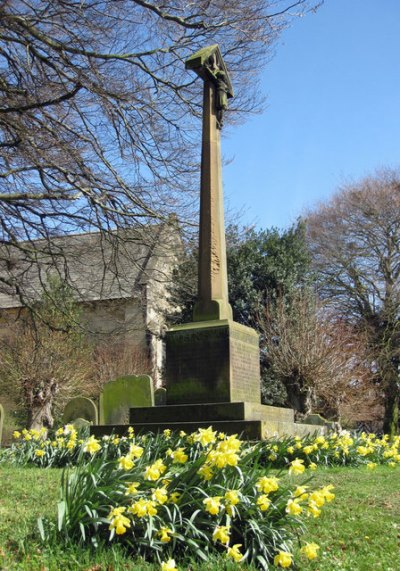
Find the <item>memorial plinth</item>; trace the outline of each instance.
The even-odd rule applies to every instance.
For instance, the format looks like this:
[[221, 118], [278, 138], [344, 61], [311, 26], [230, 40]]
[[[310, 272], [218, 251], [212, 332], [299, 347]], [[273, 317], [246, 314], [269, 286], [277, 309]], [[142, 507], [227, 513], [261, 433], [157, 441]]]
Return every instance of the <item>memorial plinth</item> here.
[[229, 320], [218, 320], [214, 321], [205, 321], [173, 327], [166, 335], [166, 354], [167, 404], [202, 403], [231, 402], [239, 401], [260, 402], [260, 374], [258, 334], [254, 330]]

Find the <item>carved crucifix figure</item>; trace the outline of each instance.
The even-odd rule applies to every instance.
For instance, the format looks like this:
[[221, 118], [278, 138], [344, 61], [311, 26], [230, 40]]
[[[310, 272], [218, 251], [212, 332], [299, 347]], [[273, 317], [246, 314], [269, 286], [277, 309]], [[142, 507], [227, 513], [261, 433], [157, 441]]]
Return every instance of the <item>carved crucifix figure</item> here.
[[[229, 79], [227, 74], [218, 62], [217, 52], [214, 52], [205, 63], [205, 66], [209, 73], [211, 80], [215, 83], [216, 89], [215, 105], [216, 109], [217, 126], [220, 130], [223, 125], [223, 113], [228, 107], [228, 95], [229, 87], [228, 83]], [[219, 61], [223, 61], [221, 57]]]
[[233, 97], [233, 90], [227, 70], [218, 46], [214, 45], [203, 49], [191, 56], [186, 62], [186, 68], [194, 70], [204, 81], [202, 147], [201, 173], [200, 212], [199, 265], [198, 300], [195, 306], [193, 320], [198, 321], [232, 319], [232, 310], [228, 301], [228, 290], [224, 217], [221, 164], [220, 137], [220, 130], [222, 126], [223, 114], [227, 107], [228, 98]]

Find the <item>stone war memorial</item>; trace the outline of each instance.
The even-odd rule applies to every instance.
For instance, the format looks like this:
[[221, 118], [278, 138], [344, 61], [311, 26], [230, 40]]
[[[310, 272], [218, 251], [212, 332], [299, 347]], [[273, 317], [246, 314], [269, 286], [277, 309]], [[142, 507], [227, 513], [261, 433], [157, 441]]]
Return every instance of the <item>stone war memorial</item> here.
[[[251, 439], [261, 439], [276, 434], [300, 434], [326, 430], [322, 425], [294, 424], [294, 410], [261, 404], [259, 339], [256, 331], [233, 321], [228, 296], [228, 287], [223, 200], [220, 132], [223, 125], [223, 114], [234, 94], [229, 74], [218, 46], [214, 45], [199, 50], [186, 61], [186, 68], [196, 73], [203, 81], [203, 112], [201, 166], [200, 211], [198, 276], [198, 299], [193, 312], [193, 322], [173, 327], [166, 334], [166, 405], [131, 408], [129, 422], [137, 431], [159, 431], [167, 428], [189, 432], [212, 425], [214, 429], [230, 434], [237, 433]], [[99, 435], [110, 431], [110, 425], [92, 427], [92, 432]], [[113, 425], [118, 433], [126, 431], [127, 425]]]

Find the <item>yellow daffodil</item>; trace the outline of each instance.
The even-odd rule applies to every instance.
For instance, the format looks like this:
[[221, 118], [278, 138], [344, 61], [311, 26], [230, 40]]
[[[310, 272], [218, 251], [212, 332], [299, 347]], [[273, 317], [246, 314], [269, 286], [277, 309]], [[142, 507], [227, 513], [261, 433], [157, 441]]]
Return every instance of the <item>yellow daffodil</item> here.
[[133, 444], [132, 444], [129, 449], [129, 455], [134, 458], [140, 458], [143, 454], [143, 448], [137, 445]]
[[313, 543], [308, 543], [301, 547], [300, 552], [308, 558], [306, 559], [312, 560], [318, 557], [318, 551], [320, 548], [319, 544]]
[[295, 499], [289, 499], [286, 506], [286, 513], [290, 514], [291, 515], [296, 516], [301, 514], [303, 510], [302, 506], [299, 504], [299, 500]]
[[[92, 434], [86, 442], [82, 451], [90, 453], [92, 455], [94, 454], [101, 449], [101, 446], [98, 440]], [[57, 443], [59, 440], [61, 439], [57, 439]]]
[[206, 429], [202, 429], [200, 428], [194, 435], [194, 439], [195, 441], [200, 443], [202, 446], [206, 446], [215, 442], [216, 440], [216, 431], [213, 431], [211, 426]]
[[279, 551], [279, 552], [274, 558], [274, 564], [275, 566], [279, 566], [283, 568], [287, 568], [291, 566], [293, 561], [293, 557], [291, 553], [283, 551]]
[[321, 488], [320, 492], [323, 496], [325, 500], [329, 503], [330, 502], [335, 498], [335, 494], [334, 494], [330, 491], [334, 489], [334, 486], [331, 484]]
[[259, 496], [257, 500], [257, 504], [259, 507], [261, 511], [266, 511], [270, 507], [271, 501], [266, 494], [262, 494], [264, 495]]
[[168, 561], [164, 562], [161, 563], [161, 571], [175, 571], [179, 568], [176, 567], [176, 563], [174, 559], [169, 559]]
[[269, 493], [277, 491], [279, 488], [279, 479], [274, 476], [269, 477], [263, 476], [257, 480], [256, 485], [257, 490], [262, 492], [265, 494], [269, 494]]
[[295, 474], [295, 475], [304, 473], [305, 469], [304, 462], [304, 460], [296, 458], [290, 463], [289, 470], [289, 474]]
[[147, 516], [155, 516], [157, 513], [156, 502], [152, 500], [147, 500], [141, 497], [137, 502], [133, 503], [128, 509], [129, 512], [135, 515], [140, 518]]
[[242, 547], [242, 544], [236, 544], [231, 547], [228, 548], [227, 553], [227, 557], [232, 558], [234, 561], [239, 562], [243, 559], [243, 555], [240, 551], [240, 547]]
[[146, 480], [150, 480], [154, 481], [160, 478], [163, 473], [165, 472], [166, 468], [167, 467], [163, 464], [162, 460], [159, 459], [153, 464], [147, 467], [145, 470], [144, 476]]
[[207, 456], [207, 462], [212, 466], [214, 466], [219, 469], [222, 469], [227, 466], [237, 466], [239, 458], [238, 454], [234, 452], [226, 452], [218, 450], [211, 450]]
[[127, 486], [125, 495], [134, 495], [138, 492], [138, 488], [140, 484], [139, 482], [132, 482]]
[[126, 533], [127, 528], [130, 528], [131, 526], [130, 520], [125, 516], [123, 514], [126, 508], [124, 507], [117, 507], [117, 508], [112, 509], [107, 519], [111, 520], [110, 522], [109, 528], [111, 531], [114, 527], [117, 535], [121, 535]]
[[208, 481], [212, 479], [214, 474], [211, 468], [208, 464], [203, 464], [197, 472], [200, 476], [200, 477], [206, 481]]
[[205, 506], [206, 511], [212, 515], [217, 515], [219, 512], [221, 508], [221, 504], [220, 502], [222, 497], [220, 496], [216, 496], [212, 497], [204, 498], [203, 503]]
[[309, 495], [309, 499], [310, 501], [315, 503], [318, 508], [322, 507], [325, 503], [325, 497], [324, 492], [323, 494], [321, 490], [316, 490]]
[[179, 492], [172, 492], [169, 496], [169, 497], [168, 501], [171, 503], [176, 504], [178, 503], [181, 497], [181, 493]]
[[303, 500], [307, 499], [308, 495], [307, 488], [308, 490], [308, 486], [298, 486], [295, 490], [293, 494], [295, 498], [300, 498], [298, 499]]
[[315, 502], [316, 501], [310, 500], [309, 499], [307, 510], [308, 515], [312, 515], [315, 518], [319, 517], [321, 513], [321, 511]]
[[185, 452], [183, 447], [179, 447], [174, 452], [173, 450], [171, 456], [174, 464], [179, 463], [179, 464], [183, 464], [187, 462], [188, 460], [188, 456]]
[[369, 448], [371, 447], [362, 446], [358, 446], [357, 449], [358, 454], [362, 455], [360, 456], [365, 456], [373, 452], [373, 449]]
[[162, 505], [162, 504], [166, 503], [168, 499], [168, 495], [167, 490], [165, 487], [161, 487], [154, 490], [152, 495], [152, 499]]
[[125, 455], [127, 456], [123, 456], [118, 459], [119, 467], [124, 470], [127, 471], [131, 470], [132, 469], [134, 465], [134, 461], [132, 459], [130, 455]]
[[240, 495], [239, 497], [240, 492], [237, 490], [227, 490], [224, 496], [225, 504], [227, 505], [231, 505], [233, 506], [238, 504], [240, 500]]
[[77, 444], [75, 439], [71, 438], [70, 438], [67, 443], [66, 448], [69, 450], [73, 450]]
[[218, 541], [225, 545], [229, 543], [230, 535], [230, 526], [217, 526], [214, 530], [212, 537], [213, 541], [216, 542]]
[[161, 527], [158, 533], [158, 534], [160, 537], [161, 542], [166, 543], [167, 543], [171, 541], [171, 534], [174, 532], [169, 528], [165, 527]]

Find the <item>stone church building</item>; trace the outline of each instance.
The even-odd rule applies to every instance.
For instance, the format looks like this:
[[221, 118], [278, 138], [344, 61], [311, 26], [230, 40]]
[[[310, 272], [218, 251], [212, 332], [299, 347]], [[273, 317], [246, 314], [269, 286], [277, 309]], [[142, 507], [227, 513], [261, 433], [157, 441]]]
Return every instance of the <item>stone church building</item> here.
[[103, 234], [98, 232], [77, 234], [19, 244], [18, 247], [3, 247], [0, 259], [0, 335], [7, 332], [24, 307], [40, 299], [51, 275], [69, 283], [81, 308], [82, 320], [89, 336], [97, 343], [107, 346], [123, 345], [145, 359], [156, 386], [162, 382], [163, 352], [163, 335], [165, 328], [165, 318], [170, 309], [168, 287], [171, 282], [173, 269], [176, 265], [181, 244], [178, 229], [173, 224], [167, 223], [119, 231], [114, 234]]

